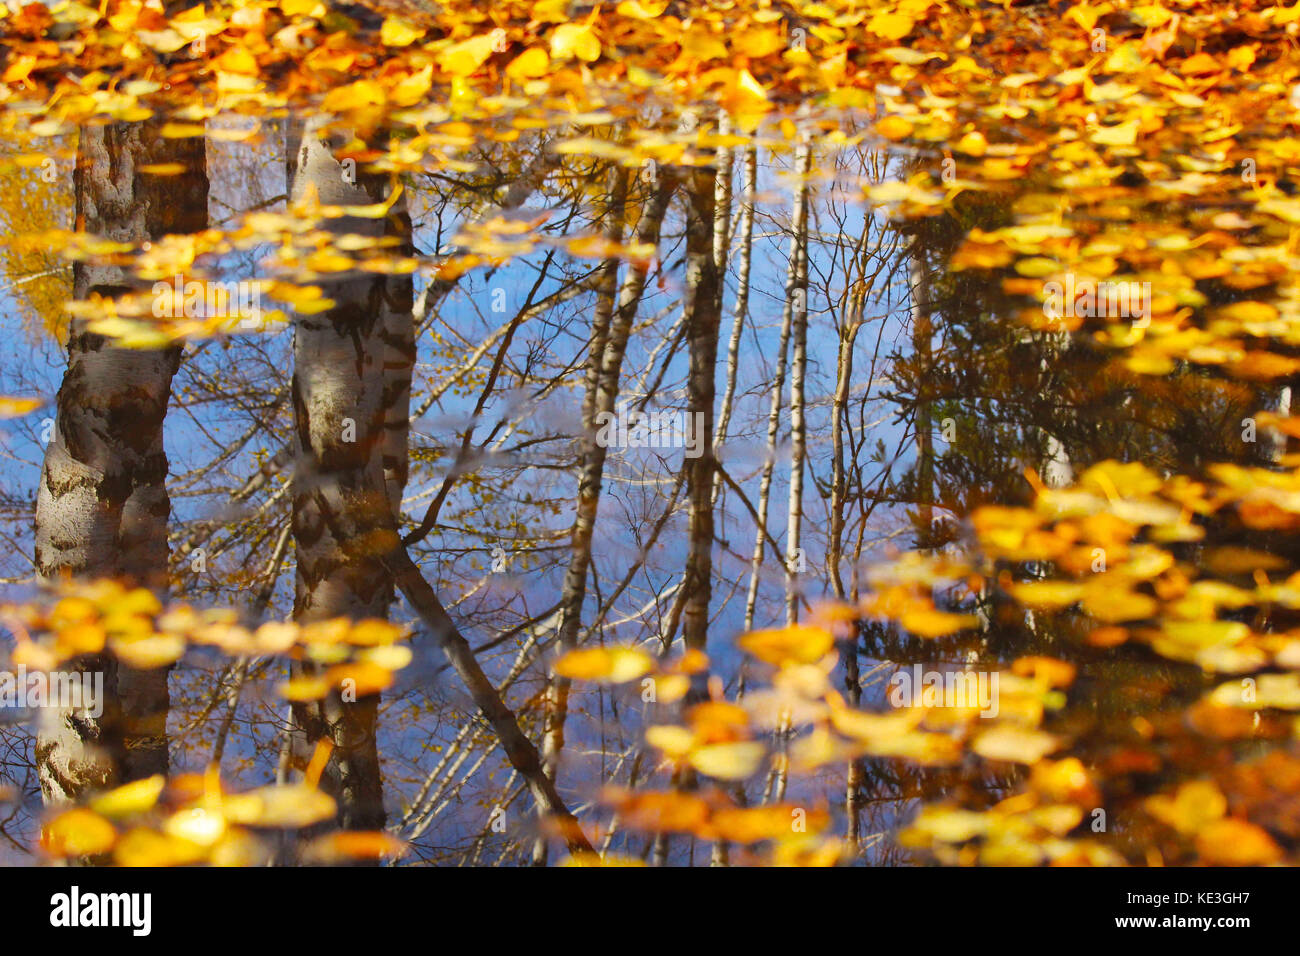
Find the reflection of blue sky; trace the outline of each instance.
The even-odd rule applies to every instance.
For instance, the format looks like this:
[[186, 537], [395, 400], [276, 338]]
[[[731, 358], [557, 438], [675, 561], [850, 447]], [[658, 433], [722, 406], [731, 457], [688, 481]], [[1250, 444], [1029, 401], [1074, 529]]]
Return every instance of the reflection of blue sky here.
[[[498, 500], [482, 505], [481, 492], [462, 483], [443, 506], [441, 525], [420, 547], [417, 557], [475, 647], [558, 602], [576, 485], [576, 470], [554, 467], [572, 457], [583, 392], [580, 372], [570, 373], [571, 388], [521, 387], [507, 375], [477, 423], [475, 444], [501, 422], [513, 424], [477, 464]], [[789, 242], [779, 231], [789, 223], [788, 183], [764, 165], [755, 228], [749, 318], [742, 341], [729, 439], [721, 451], [721, 463], [757, 504], [758, 475], [765, 455], [769, 392], [777, 351]], [[230, 500], [209, 491], [215, 485], [237, 487], [257, 469], [256, 453], [275, 454], [281, 439], [257, 432], [236, 450], [261, 412], [240, 408], [235, 399], [173, 409], [165, 424], [175, 528], [193, 520], [231, 515]], [[47, 339], [34, 343], [12, 327], [0, 362], [0, 392], [50, 397], [51, 405], [21, 421], [2, 422], [6, 457], [0, 462], [0, 486], [10, 506], [2, 574], [19, 578], [31, 574], [31, 507], [44, 451], [38, 437], [42, 417], [51, 414], [64, 363], [63, 350]], [[635, 563], [685, 460], [681, 449], [612, 449], [607, 464], [594, 550], [596, 582], [589, 589], [584, 623]], [[809, 467], [804, 481], [804, 541], [810, 569], [805, 581], [810, 600], [830, 593], [823, 571], [830, 498], [830, 400], [836, 379], [837, 334], [822, 277], [835, 276], [842, 266], [815, 235], [810, 254], [808, 408]], [[420, 778], [438, 761], [430, 746], [447, 744], [472, 708], [437, 653], [423, 649], [386, 698], [381, 747], [389, 780]], [[684, 340], [664, 369], [665, 338], [676, 331], [682, 293], [681, 209], [675, 202], [664, 227], [663, 276], [651, 274], [623, 370], [624, 398], [639, 399], [653, 382], [661, 383], [650, 410], [683, 408], [687, 352]], [[742, 626], [755, 528], [747, 508], [724, 488], [716, 517], [710, 649], [715, 671], [731, 683], [740, 664], [731, 642]], [[604, 642], [648, 642], [655, 651], [687, 553], [685, 499], [606, 620]], [[434, 330], [465, 355], [518, 310], [535, 281], [541, 252], [500, 267], [494, 274], [471, 273], [442, 305]], [[568, 745], [575, 754], [600, 750], [603, 736], [613, 757], [578, 757], [566, 767], [562, 790], [575, 801], [611, 776], [617, 754], [637, 738], [641, 705], [636, 690], [575, 694]], [[177, 378], [178, 390], [205, 379], [230, 382], [232, 395], [246, 383], [267, 393], [287, 386], [292, 354], [288, 332], [187, 349], [186, 367]], [[408, 521], [418, 521], [445, 475], [469, 419], [477, 389], [452, 390], [412, 424], [413, 465], [406, 506]], [[592, 295], [584, 294], [520, 328], [509, 353], [516, 366], [531, 365], [540, 376], [584, 362]], [[871, 320], [856, 339], [854, 400], [884, 388], [885, 356], [904, 347], [906, 293], [904, 270], [889, 288], [878, 287], [864, 312]], [[468, 841], [481, 827], [477, 793], [494, 792], [504, 778], [476, 780], [461, 791], [457, 807], [431, 829], [436, 845]], [[784, 411], [769, 510], [769, 533], [784, 546], [789, 487], [789, 408]], [[855, 427], [865, 422], [863, 459], [880, 439], [891, 456], [898, 450], [905, 430], [882, 400], [850, 413]], [[260, 766], [248, 776], [251, 785], [274, 771], [273, 727], [259, 729], [260, 757], [249, 735], [236, 729], [224, 762], [254, 759]], [[784, 571], [769, 552], [762, 572], [756, 626], [774, 625], [783, 619]], [[491, 528], [515, 517], [554, 533], [527, 559]], [[843, 801], [842, 770], [792, 786], [790, 797], [836, 806]], [[412, 406], [415, 407], [446, 363], [435, 355], [432, 335], [422, 335]], [[733, 243], [719, 344], [719, 402], [725, 387], [726, 344], [732, 328], [737, 243]], [[283, 711], [271, 682], [248, 688], [242, 708], [258, 720]], [[878, 509], [867, 537], [869, 556], [884, 554], [888, 534], [901, 528], [898, 510]], [[536, 663], [508, 694], [515, 708], [541, 690], [545, 667]], [[519, 641], [508, 642], [483, 657], [498, 678], [511, 667]], [[433, 220], [416, 203], [417, 247], [430, 252], [437, 242]], [[249, 278], [256, 256], [245, 254], [223, 264], [220, 279]], [[192, 653], [182, 671], [210, 674], [223, 664], [214, 654]], [[277, 588], [277, 613], [290, 614], [292, 572], [288, 563]], [[867, 213], [861, 203], [848, 203], [842, 230], [855, 237]], [[497, 576], [486, 571], [500, 543], [510, 554], [510, 570]], [[184, 477], [228, 455], [210, 481], [188, 485]], [[239, 551], [212, 558], [210, 566], [218, 574], [239, 566]], [[506, 290], [506, 314], [492, 311], [494, 289]], [[814, 215], [813, 232], [834, 232], [842, 227]], [[200, 699], [181, 691], [182, 675], [172, 678], [176, 701]], [[536, 501], [561, 502], [561, 512], [541, 514]], [[552, 280], [535, 289], [539, 300], [557, 289]], [[0, 294], [7, 316], [15, 315], [9, 290]], [[420, 464], [422, 452], [440, 451], [436, 464]], [[243, 604], [248, 595], [227, 591], [225, 600]], [[527, 798], [520, 798], [512, 818], [523, 819]], [[396, 820], [402, 807], [395, 792], [390, 810]], [[876, 382], [865, 381], [875, 352]], [[864, 477], [871, 478], [880, 466], [865, 464]], [[479, 368], [487, 368], [496, 350], [489, 350]], [[909, 448], [893, 473], [905, 471]], [[737, 229], [740, 165], [736, 169]]]

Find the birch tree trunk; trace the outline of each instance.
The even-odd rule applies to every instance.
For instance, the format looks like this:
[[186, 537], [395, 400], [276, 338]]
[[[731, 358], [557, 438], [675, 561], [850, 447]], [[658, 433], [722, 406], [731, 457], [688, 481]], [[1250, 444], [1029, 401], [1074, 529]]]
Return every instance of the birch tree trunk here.
[[[644, 289], [648, 266], [644, 261], [630, 264], [621, 287], [617, 288], [618, 261], [613, 259], [605, 268], [597, 294], [587, 372], [577, 509], [571, 538], [570, 555], [562, 592], [558, 638], [561, 654], [578, 645], [607, 448], [597, 441], [599, 415], [615, 413], [619, 395], [621, 371], [631, 330]], [[553, 783], [557, 780], [567, 718], [570, 680], [552, 673], [548, 687], [542, 756], [544, 770]], [[636, 243], [658, 245], [660, 228], [675, 184], [667, 172], [658, 182], [650, 183], [635, 237]], [[627, 171], [619, 168], [612, 173], [609, 236], [613, 241], [622, 242], [628, 189]], [[533, 864], [544, 865], [547, 852], [545, 838], [535, 842]]]
[[786, 293], [777, 349], [777, 363], [771, 384], [765, 458], [760, 478], [755, 545], [751, 561], [751, 571], [745, 606], [744, 631], [753, 629], [760, 575], [766, 543], [772, 477], [774, 472], [784, 386], [789, 360], [789, 347], [795, 315], [795, 291], [798, 283], [800, 238], [804, 228], [802, 224], [806, 217], [806, 192], [801, 188], [796, 190], [792, 208], [792, 235], [787, 271]]
[[[111, 577], [161, 593], [167, 590], [167, 525], [170, 511], [162, 430], [174, 376], [181, 358], [181, 346], [152, 350], [119, 348], [75, 318], [69, 328], [68, 367], [57, 396], [56, 428], [43, 463], [35, 517], [35, 563], [40, 579]], [[161, 122], [86, 127], [81, 133], [74, 179], [76, 220], [84, 231], [118, 241], [138, 243], [171, 234], [200, 232], [207, 224], [206, 150], [203, 137], [167, 139], [160, 136]], [[167, 669], [140, 671], [125, 667], [106, 654], [79, 659], [76, 669], [104, 672], [104, 713], [96, 720], [88, 712], [50, 709], [43, 713], [35, 751], [38, 774], [47, 805], [73, 801], [90, 791], [167, 771], [166, 723], [168, 708]], [[74, 294], [77, 299], [122, 294], [140, 286], [125, 267], [75, 263]], [[180, 162], [185, 172], [170, 178], [141, 172], [142, 165]]]
[[791, 369], [791, 427], [792, 449], [787, 532], [786, 591], [786, 624], [797, 624], [798, 616], [800, 567], [805, 563], [801, 548], [803, 490], [807, 445], [805, 414], [805, 387], [807, 368], [807, 339], [808, 235], [807, 224], [808, 194], [807, 179], [811, 158], [811, 148], [805, 141], [795, 149], [795, 173], [798, 179], [794, 209], [793, 288], [787, 287], [787, 304], [792, 310], [793, 355]]
[[918, 233], [909, 252], [909, 281], [912, 300], [911, 314], [913, 346], [922, 374], [919, 383], [915, 423], [917, 455], [917, 477], [918, 531], [916, 546], [922, 549], [928, 548], [932, 540], [933, 526], [934, 456], [930, 401], [928, 395], [927, 375], [931, 367], [933, 324], [929, 294], [929, 275], [924, 246]]
[[[756, 189], [757, 156], [755, 147], [750, 146], [745, 151], [742, 206], [740, 226], [741, 242], [737, 274], [737, 289], [733, 312], [733, 324], [727, 346], [726, 383], [719, 413], [715, 443], [719, 446], [725, 443], [733, 407], [738, 373], [740, 344], [748, 310], [752, 256], [754, 212]], [[719, 479], [715, 484], [715, 499], [721, 483]], [[719, 275], [725, 277], [725, 271], [720, 264]], [[715, 261], [719, 261], [715, 245]], [[730, 193], [728, 176], [728, 201]]]
[[[405, 430], [386, 427], [397, 414], [392, 405], [410, 391], [401, 384], [402, 348], [394, 349], [394, 376], [388, 376], [389, 337], [404, 341], [398, 307], [390, 304], [388, 279], [367, 273], [346, 273], [319, 280], [326, 296], [335, 303], [328, 311], [295, 317], [292, 394], [297, 461], [293, 479], [293, 529], [297, 558], [294, 616], [301, 624], [341, 618], [386, 618], [394, 595], [394, 578], [382, 560], [398, 542], [393, 508], [404, 482], [405, 454], [395, 455], [394, 438]], [[352, 829], [381, 829], [385, 823], [381, 775], [376, 743], [378, 695], [359, 695], [347, 700], [336, 688], [322, 701], [294, 703], [294, 762], [304, 764], [319, 741], [328, 740], [333, 750], [320, 782], [338, 802], [340, 826]], [[340, 161], [313, 125], [304, 129], [300, 121], [289, 130], [290, 200], [299, 204], [313, 192], [322, 204], [365, 205], [384, 200], [390, 187], [387, 178], [369, 174]], [[321, 229], [378, 238], [402, 229], [383, 220], [346, 216], [322, 221]], [[316, 666], [306, 661], [295, 667], [310, 674]]]
[[[684, 304], [684, 324], [689, 345], [688, 413], [697, 416], [698, 457], [687, 461], [687, 489], [689, 504], [688, 553], [683, 582], [683, 638], [687, 648], [706, 649], [712, 573], [711, 555], [714, 533], [712, 492], [715, 472], [714, 431], [715, 381], [719, 339], [721, 282], [713, 252], [716, 173], [707, 167], [698, 167], [689, 172], [686, 225], [686, 300]], [[696, 686], [693, 694], [700, 697], [704, 688]]]

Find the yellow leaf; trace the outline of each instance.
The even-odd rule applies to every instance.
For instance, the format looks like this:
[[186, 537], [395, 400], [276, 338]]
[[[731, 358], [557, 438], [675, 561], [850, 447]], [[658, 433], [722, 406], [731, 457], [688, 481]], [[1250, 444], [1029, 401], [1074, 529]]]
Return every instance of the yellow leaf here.
[[18, 417], [28, 414], [43, 405], [44, 401], [39, 398], [32, 398], [8, 396], [0, 396], [0, 418], [11, 418]]
[[341, 112], [383, 105], [387, 99], [384, 90], [376, 81], [363, 80], [352, 84], [336, 88], [326, 95], [322, 103], [324, 110], [332, 112]]
[[140, 172], [151, 175], [166, 176], [180, 175], [186, 171], [188, 167], [184, 164], [179, 162], [167, 163], [143, 164], [135, 168]]
[[972, 615], [955, 614], [931, 608], [919, 608], [906, 611], [900, 616], [899, 623], [907, 630], [921, 637], [933, 638], [947, 635], [963, 629], [975, 626], [977, 619]]
[[119, 818], [148, 811], [155, 805], [165, 786], [165, 777], [159, 774], [120, 786], [96, 798], [90, 805], [95, 812], [109, 818]]
[[651, 20], [659, 18], [667, 8], [669, 0], [621, 0], [615, 11], [621, 16], [644, 20]]
[[143, 637], [129, 638], [109, 638], [109, 648], [118, 658], [132, 667], [143, 670], [159, 668], [174, 663], [183, 656], [186, 646], [184, 638], [174, 635], [152, 635]]
[[652, 659], [644, 652], [631, 648], [614, 647], [610, 648], [589, 648], [570, 651], [556, 661], [555, 670], [558, 675], [572, 679], [620, 683], [637, 679], [652, 670], [654, 665]]
[[356, 860], [376, 860], [397, 858], [405, 851], [406, 843], [383, 831], [341, 831], [320, 837], [308, 844], [303, 850], [303, 857], [310, 862], [322, 864], [335, 864]]
[[1044, 732], [1007, 726], [994, 728], [979, 734], [972, 747], [973, 751], [986, 759], [1008, 761], [1032, 765], [1059, 747], [1059, 742], [1056, 737]]
[[397, 47], [406, 47], [425, 35], [426, 30], [414, 26], [395, 16], [389, 16], [382, 22], [380, 38], [383, 45]]
[[1227, 810], [1227, 800], [1217, 786], [1211, 781], [1191, 781], [1181, 785], [1173, 798], [1163, 793], [1148, 798], [1143, 805], [1151, 815], [1186, 835], [1194, 834], [1210, 823], [1223, 818]]
[[131, 830], [123, 837], [113, 855], [118, 865], [126, 867], [156, 867], [188, 865], [203, 860], [206, 854], [203, 847], [183, 838], [166, 835], [142, 827]]
[[651, 745], [662, 751], [670, 758], [679, 759], [688, 753], [695, 744], [696, 736], [691, 730], [677, 725], [656, 725], [648, 728], [645, 732], [645, 740]]
[[421, 101], [428, 93], [432, 85], [433, 72], [431, 63], [402, 80], [391, 89], [389, 97], [392, 104], [401, 107], [411, 106]]
[[764, 745], [758, 742], [734, 742], [704, 746], [691, 752], [687, 760], [699, 772], [714, 778], [728, 780], [743, 780], [752, 775], [758, 768], [766, 753]]
[[167, 835], [178, 839], [188, 841], [200, 846], [209, 847], [216, 843], [225, 835], [227, 828], [226, 818], [220, 813], [203, 807], [194, 807], [180, 810], [167, 819], [163, 829]]
[[307, 702], [321, 699], [327, 696], [331, 689], [331, 683], [322, 676], [297, 676], [284, 683], [281, 687], [281, 695], [286, 699], [292, 702]]
[[1229, 818], [1210, 823], [1196, 837], [1197, 850], [1206, 861], [1222, 865], [1237, 866], [1261, 865], [1275, 862], [1283, 856], [1281, 849], [1269, 834], [1260, 827], [1245, 821]]
[[780, 666], [787, 666], [793, 663], [806, 664], [818, 661], [833, 648], [834, 639], [831, 633], [825, 629], [806, 625], [793, 625], [785, 628], [754, 631], [741, 637], [737, 644], [744, 650], [763, 661]]
[[601, 44], [590, 24], [569, 24], [560, 25], [551, 36], [551, 57], [560, 60], [575, 57], [586, 62], [593, 62], [601, 56]]
[[893, 115], [883, 118], [876, 126], [877, 132], [886, 139], [896, 143], [912, 133], [913, 129], [913, 124], [905, 118], [897, 115]]
[[80, 808], [64, 812], [46, 824], [41, 833], [41, 846], [48, 854], [58, 857], [74, 857], [93, 856], [107, 852], [116, 843], [116, 831], [112, 824], [98, 814], [88, 809]]
[[549, 66], [549, 57], [544, 50], [534, 47], [525, 51], [513, 60], [506, 68], [506, 73], [510, 78], [518, 80], [541, 77], [545, 75]]
[[275, 785], [260, 788], [244, 794], [223, 798], [223, 810], [230, 821], [247, 825], [277, 828], [300, 828], [332, 818], [336, 811], [335, 801], [327, 794], [311, 785], [303, 783]]
[[888, 40], [898, 40], [908, 35], [914, 27], [915, 23], [912, 19], [901, 14], [882, 11], [875, 14], [867, 24], [867, 31]]
[[1094, 133], [1091, 137], [1091, 142], [1101, 145], [1122, 146], [1133, 146], [1136, 142], [1139, 125], [1138, 120], [1132, 120], [1112, 127], [1105, 127]]

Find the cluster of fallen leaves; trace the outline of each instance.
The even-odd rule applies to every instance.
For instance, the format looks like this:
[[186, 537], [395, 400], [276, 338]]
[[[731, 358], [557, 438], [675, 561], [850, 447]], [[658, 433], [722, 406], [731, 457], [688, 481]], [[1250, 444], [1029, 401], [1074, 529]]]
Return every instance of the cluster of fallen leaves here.
[[[334, 821], [336, 802], [316, 786], [329, 752], [323, 747], [309, 766], [304, 782], [272, 785], [237, 793], [226, 792], [214, 768], [207, 773], [177, 776], [169, 780], [160, 775], [128, 783], [93, 798], [88, 806], [71, 808], [54, 814], [42, 828], [41, 850], [52, 859], [109, 861], [120, 866], [265, 866], [276, 860], [282, 846], [279, 836]], [[294, 850], [297, 862], [321, 864], [398, 858], [404, 850], [402, 842], [383, 832], [333, 831], [307, 839]]]
[[12, 664], [50, 672], [83, 656], [108, 652], [131, 667], [144, 670], [166, 667], [180, 660], [190, 647], [210, 647], [233, 657], [282, 656], [318, 665], [314, 673], [291, 678], [280, 690], [287, 700], [305, 701], [323, 698], [334, 690], [346, 690], [358, 697], [382, 691], [392, 685], [395, 672], [408, 664], [413, 654], [403, 642], [407, 635], [403, 628], [379, 619], [352, 621], [343, 618], [303, 624], [273, 621], [250, 627], [243, 624], [237, 611], [222, 608], [196, 609], [181, 603], [164, 608], [151, 590], [127, 588], [113, 580], [66, 584], [54, 600], [0, 604], [0, 622], [13, 637]]

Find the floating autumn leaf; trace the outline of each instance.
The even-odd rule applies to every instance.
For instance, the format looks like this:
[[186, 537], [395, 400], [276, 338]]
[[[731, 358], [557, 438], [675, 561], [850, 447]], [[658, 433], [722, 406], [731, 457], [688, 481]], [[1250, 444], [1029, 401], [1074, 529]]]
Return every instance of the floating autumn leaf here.
[[223, 798], [222, 811], [231, 822], [260, 827], [294, 829], [310, 826], [333, 817], [335, 813], [335, 801], [329, 795], [309, 784], [278, 784]]
[[635, 648], [621, 647], [589, 648], [568, 651], [555, 661], [555, 672], [561, 676], [577, 680], [588, 680], [612, 683], [623, 683], [641, 678], [654, 669], [654, 661], [649, 655]]
[[889, 12], [882, 10], [873, 15], [866, 25], [868, 31], [887, 40], [898, 40], [911, 33], [915, 25], [914, 20], [900, 13]]
[[1205, 780], [1182, 783], [1173, 797], [1163, 794], [1152, 795], [1144, 803], [1146, 810], [1153, 816], [1184, 834], [1195, 834], [1208, 824], [1225, 816], [1228, 806], [1226, 798], [1213, 782]]
[[506, 74], [513, 79], [522, 80], [539, 78], [547, 74], [550, 63], [547, 52], [539, 48], [534, 47], [525, 51], [514, 59], [506, 68]]
[[304, 859], [313, 863], [328, 865], [360, 860], [391, 860], [399, 857], [406, 851], [406, 844], [395, 836], [381, 831], [341, 831], [319, 837], [308, 843], [302, 850]]
[[1084, 586], [1076, 582], [1053, 580], [1042, 580], [1012, 583], [1007, 586], [1007, 590], [1015, 599], [1028, 606], [1048, 610], [1058, 610], [1071, 605], [1080, 600], [1085, 591]]
[[163, 831], [166, 835], [204, 847], [210, 847], [222, 839], [227, 830], [227, 822], [223, 814], [211, 808], [201, 806], [182, 809], [168, 817], [163, 826]]
[[756, 773], [766, 754], [766, 748], [762, 743], [750, 741], [706, 745], [693, 750], [687, 756], [688, 762], [702, 774], [719, 779], [735, 781], [746, 779]]
[[44, 400], [39, 398], [6, 396], [0, 396], [0, 418], [9, 418], [20, 417], [28, 414], [44, 404]]
[[90, 808], [96, 813], [108, 818], [117, 819], [147, 812], [153, 808], [166, 785], [166, 779], [162, 774], [158, 774], [125, 784], [95, 798], [90, 804]]
[[1011, 726], [998, 726], [982, 732], [975, 738], [972, 748], [976, 754], [991, 760], [1000, 760], [1032, 765], [1060, 747], [1060, 741], [1055, 736], [1046, 732]]
[[717, 838], [743, 844], [785, 838], [796, 832], [796, 826], [814, 834], [829, 825], [829, 814], [822, 810], [811, 810], [789, 804], [773, 804], [767, 806], [743, 808], [735, 807], [725, 807], [714, 811], [709, 820], [708, 828]]
[[387, 46], [398, 47], [408, 46], [425, 35], [426, 30], [414, 26], [398, 17], [389, 16], [382, 22], [380, 37], [382, 43]]
[[165, 867], [190, 865], [205, 860], [208, 851], [202, 846], [178, 836], [169, 835], [144, 827], [136, 827], [124, 834], [114, 850], [114, 861], [121, 867]]
[[903, 834], [901, 838], [904, 846], [927, 846], [933, 841], [948, 843], [962, 843], [987, 833], [993, 821], [991, 814], [972, 811], [948, 805], [935, 805], [924, 807]]
[[974, 615], [953, 613], [939, 610], [932, 607], [918, 607], [904, 612], [899, 618], [899, 622], [905, 629], [918, 636], [926, 638], [936, 638], [952, 634], [963, 629], [978, 625], [978, 620]]
[[650, 832], [693, 832], [703, 827], [708, 819], [711, 811], [709, 804], [698, 796], [680, 791], [629, 793], [611, 790], [606, 793], [606, 801], [614, 805], [629, 827]]
[[41, 832], [41, 847], [48, 854], [55, 857], [86, 857], [99, 855], [110, 851], [117, 840], [117, 832], [113, 825], [101, 815], [89, 809], [75, 808], [59, 814], [44, 825]]
[[109, 637], [108, 646], [115, 656], [132, 667], [142, 670], [149, 670], [168, 666], [179, 660], [185, 653], [186, 643], [184, 639], [175, 635], [158, 634], [140, 637], [123, 638]]
[[331, 680], [323, 675], [301, 674], [291, 678], [280, 687], [280, 694], [286, 700], [297, 703], [303, 703], [323, 699], [328, 696], [334, 686]]
[[557, 60], [566, 60], [574, 57], [588, 63], [598, 60], [601, 55], [601, 43], [590, 23], [584, 24], [565, 23], [557, 27], [551, 37], [550, 56]]
[[834, 638], [830, 631], [823, 628], [804, 625], [792, 625], [784, 628], [754, 631], [742, 636], [737, 642], [739, 647], [760, 660], [779, 666], [811, 663], [820, 659], [830, 652], [834, 645]]
[[646, 729], [645, 734], [646, 742], [660, 750], [671, 759], [679, 759], [685, 756], [695, 745], [697, 738], [695, 733], [690, 729], [674, 725], [655, 725]]
[[1282, 850], [1270, 835], [1260, 827], [1246, 821], [1230, 818], [1210, 823], [1197, 833], [1195, 841], [1197, 850], [1207, 862], [1221, 865], [1236, 866], [1267, 865], [1278, 861], [1282, 856]]

